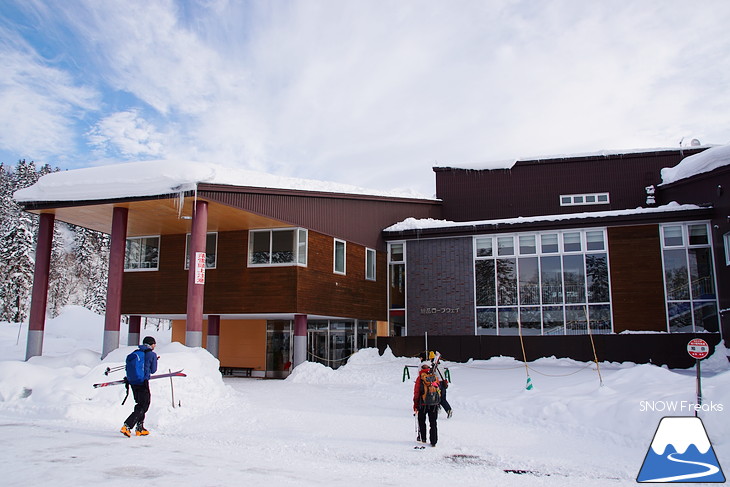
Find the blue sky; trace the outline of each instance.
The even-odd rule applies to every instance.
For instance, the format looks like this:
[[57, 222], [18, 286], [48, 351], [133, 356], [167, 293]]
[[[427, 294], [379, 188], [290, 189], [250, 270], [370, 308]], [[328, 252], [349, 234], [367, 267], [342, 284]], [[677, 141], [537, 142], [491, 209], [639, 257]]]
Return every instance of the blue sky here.
[[407, 188], [433, 195], [433, 166], [495, 166], [513, 158], [639, 148], [678, 147], [695, 137], [705, 144], [726, 144], [730, 136], [730, 2], [658, 0], [625, 1], [409, 0], [284, 0], [268, 1], [3, 0], [0, 4], [0, 160], [11, 164], [24, 157], [66, 169], [134, 160], [177, 158], [208, 161], [289, 176], [321, 179], [386, 190]]

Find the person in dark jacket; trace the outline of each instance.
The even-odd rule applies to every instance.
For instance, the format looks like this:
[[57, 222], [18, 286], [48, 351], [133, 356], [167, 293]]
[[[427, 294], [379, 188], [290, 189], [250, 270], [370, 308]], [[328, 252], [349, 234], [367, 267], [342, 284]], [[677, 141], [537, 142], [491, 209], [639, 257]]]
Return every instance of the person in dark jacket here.
[[149, 377], [157, 371], [157, 356], [154, 351], [156, 344], [154, 337], [148, 336], [143, 339], [143, 343], [138, 348], [144, 351], [144, 373], [143, 382], [139, 384], [130, 384], [135, 402], [134, 410], [126, 420], [120, 430], [121, 433], [128, 437], [132, 435], [132, 429], [134, 426], [136, 436], [145, 436], [150, 433], [144, 426], [145, 415], [149, 408], [151, 400], [151, 396], [149, 386]]
[[429, 432], [428, 436], [431, 446], [435, 446], [438, 440], [438, 434], [437, 421], [439, 404], [431, 405], [423, 404], [424, 382], [422, 378], [430, 373], [431, 364], [428, 362], [423, 362], [417, 378], [414, 385], [413, 408], [418, 417], [418, 435], [417, 442], [422, 443], [427, 443], [426, 426], [426, 418], [428, 418], [429, 428]]

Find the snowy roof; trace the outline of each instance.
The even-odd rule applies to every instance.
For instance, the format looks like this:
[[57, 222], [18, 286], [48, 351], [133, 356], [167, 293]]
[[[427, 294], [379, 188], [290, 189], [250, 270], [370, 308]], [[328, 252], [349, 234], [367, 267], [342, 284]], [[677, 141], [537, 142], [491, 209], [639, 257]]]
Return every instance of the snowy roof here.
[[[659, 152], [676, 152], [680, 150], [679, 148], [668, 148], [623, 149], [609, 149], [590, 152], [565, 154], [546, 155], [530, 157], [520, 157], [510, 159], [468, 163], [462, 163], [452, 166], [440, 166], [440, 168], [468, 169], [479, 170], [504, 169], [512, 169], [517, 162], [533, 162], [557, 160], [589, 158], [594, 157], [606, 157]], [[689, 149], [696, 149], [710, 146], [694, 146]]]
[[567, 220], [591, 218], [602, 218], [657, 213], [703, 209], [704, 208], [696, 205], [686, 204], [681, 205], [675, 202], [656, 207], [606, 211], [548, 215], [477, 221], [467, 221], [459, 222], [444, 220], [410, 218], [386, 228], [385, 232], [398, 232], [440, 228], [444, 229], [457, 227], [491, 225], [506, 225]]
[[279, 176], [223, 166], [218, 164], [176, 160], [155, 160], [107, 165], [57, 172], [45, 175], [35, 184], [27, 188], [16, 191], [13, 198], [19, 202], [105, 200], [109, 199], [170, 194], [193, 190], [201, 183], [346, 194], [401, 198], [431, 199], [414, 193], [377, 191], [339, 183]]
[[730, 165], [730, 145], [722, 145], [713, 147], [699, 153], [689, 156], [684, 159], [677, 165], [671, 168], [665, 168], [661, 170], [662, 184], [668, 184], [703, 173], [709, 172], [723, 166]]

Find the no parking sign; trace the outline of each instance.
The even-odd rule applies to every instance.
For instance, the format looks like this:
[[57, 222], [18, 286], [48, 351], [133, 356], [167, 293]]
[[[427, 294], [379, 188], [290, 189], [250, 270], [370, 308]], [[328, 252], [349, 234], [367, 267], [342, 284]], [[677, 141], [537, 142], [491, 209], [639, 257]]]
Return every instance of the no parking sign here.
[[696, 338], [690, 341], [687, 346], [687, 350], [690, 356], [698, 360], [704, 359], [709, 353], [709, 348], [708, 344], [705, 340]]

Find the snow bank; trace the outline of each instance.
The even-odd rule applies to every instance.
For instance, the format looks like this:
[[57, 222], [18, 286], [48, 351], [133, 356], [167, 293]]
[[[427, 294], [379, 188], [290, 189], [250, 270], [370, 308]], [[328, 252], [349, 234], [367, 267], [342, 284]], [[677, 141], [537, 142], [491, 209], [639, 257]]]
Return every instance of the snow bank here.
[[[103, 361], [98, 353], [82, 350], [66, 355], [51, 357], [36, 357], [27, 362], [8, 361], [0, 362], [0, 400], [6, 410], [22, 410], [29, 414], [91, 422], [107, 425], [121, 423], [135, 405], [131, 394], [125, 405], [120, 405], [126, 392], [123, 384], [94, 389], [93, 384], [117, 380], [124, 377], [123, 369], [105, 374], [106, 369], [123, 365], [127, 355], [137, 347], [122, 347], [110, 353]], [[186, 347], [178, 343], [172, 343], [155, 348], [159, 355], [158, 374], [174, 371], [183, 370], [187, 377], [175, 377], [171, 390], [170, 379], [166, 378], [149, 381], [153, 399], [150, 411], [151, 424], [158, 428], [172, 421], [179, 423], [180, 417], [206, 415], [213, 403], [230, 400], [231, 390], [224, 384], [218, 369], [220, 363], [204, 349]], [[180, 404], [180, 409], [175, 411], [173, 420], [172, 412]], [[173, 391], [175, 399], [173, 407]]]
[[661, 169], [662, 184], [668, 184], [703, 173], [709, 172], [723, 166], [730, 165], [730, 144], [721, 146], [713, 147], [701, 152], [687, 157], [674, 167], [668, 168]]

